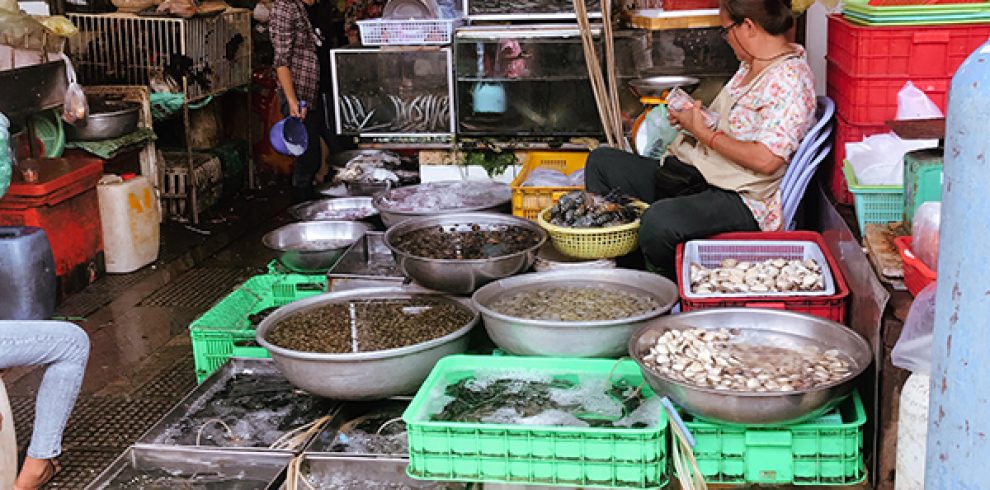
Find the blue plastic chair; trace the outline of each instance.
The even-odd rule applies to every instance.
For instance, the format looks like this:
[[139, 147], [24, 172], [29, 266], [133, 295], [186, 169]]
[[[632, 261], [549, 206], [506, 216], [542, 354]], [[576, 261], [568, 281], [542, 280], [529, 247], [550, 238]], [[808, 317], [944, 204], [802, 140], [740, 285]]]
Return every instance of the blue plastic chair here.
[[823, 96], [818, 96], [816, 107], [816, 122], [804, 138], [792, 158], [781, 183], [781, 199], [783, 211], [783, 222], [786, 230], [795, 230], [795, 215], [804, 195], [807, 187], [818, 166], [830, 152], [831, 146], [827, 144], [832, 134], [835, 105], [830, 98]]

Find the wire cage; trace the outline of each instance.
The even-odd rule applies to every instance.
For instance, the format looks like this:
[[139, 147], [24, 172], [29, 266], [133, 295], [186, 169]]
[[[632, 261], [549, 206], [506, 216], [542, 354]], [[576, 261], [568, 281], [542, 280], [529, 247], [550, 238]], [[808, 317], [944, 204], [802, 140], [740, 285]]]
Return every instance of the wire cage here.
[[187, 100], [192, 101], [250, 83], [251, 72], [250, 11], [245, 9], [229, 9], [218, 16], [187, 19], [145, 17], [130, 14], [68, 14], [69, 19], [78, 27], [80, 33], [70, 39], [69, 49], [80, 83], [87, 85], [150, 85], [174, 83], [181, 92], [183, 78], [189, 83], [185, 92]]

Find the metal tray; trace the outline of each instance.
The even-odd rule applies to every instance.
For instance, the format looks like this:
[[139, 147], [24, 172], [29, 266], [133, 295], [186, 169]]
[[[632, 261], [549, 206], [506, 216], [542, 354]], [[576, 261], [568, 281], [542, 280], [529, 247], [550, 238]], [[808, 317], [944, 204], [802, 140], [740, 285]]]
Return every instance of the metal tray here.
[[351, 433], [347, 426], [359, 423], [361, 419], [367, 416], [373, 417], [372, 424], [377, 426], [376, 431], [387, 425], [399, 424], [399, 428], [404, 425], [400, 417], [411, 401], [411, 397], [394, 397], [387, 400], [368, 402], [345, 402], [329, 424], [315, 437], [311, 441], [303, 453], [310, 455], [318, 455], [340, 457], [362, 457], [404, 459], [408, 459], [408, 450], [400, 453], [378, 453], [356, 449], [335, 451], [333, 447], [340, 441], [341, 429]]
[[[115, 480], [122, 473], [129, 469], [148, 471], [157, 470], [173, 474], [192, 475], [216, 474], [220, 477], [240, 477], [258, 481], [258, 486], [251, 486], [244, 483], [236, 488], [263, 490], [267, 488], [276, 488], [284, 479], [284, 471], [292, 456], [284, 453], [271, 453], [236, 451], [214, 451], [190, 448], [143, 447], [130, 447], [85, 488], [89, 490], [97, 490], [109, 487]], [[140, 486], [131, 486], [127, 488], [140, 488]]]
[[328, 273], [328, 291], [333, 292], [368, 287], [382, 287], [402, 285], [408, 281], [398, 268], [391, 252], [383, 241], [384, 232], [367, 232], [362, 239], [356, 242], [348, 249], [337, 263]]
[[449, 490], [474, 488], [472, 484], [466, 483], [421, 481], [410, 478], [406, 473], [407, 460], [399, 459], [348, 457], [333, 457], [322, 455], [308, 455], [303, 456], [303, 468], [309, 468], [306, 473], [325, 478], [335, 477], [335, 480], [321, 482], [321, 484], [314, 485], [318, 488], [377, 489], [386, 488]]
[[[182, 424], [194, 413], [215, 400], [215, 394], [222, 389], [230, 379], [238, 375], [260, 375], [275, 376], [284, 379], [270, 359], [251, 359], [233, 358], [214, 373], [180, 402], [137, 441], [136, 446], [147, 447], [177, 447], [194, 448], [205, 451], [220, 451], [269, 452], [288, 454], [299, 453], [310, 441], [306, 441], [294, 450], [272, 450], [267, 447], [243, 446], [212, 446], [178, 443], [168, 437], [168, 433], [177, 428], [182, 428]], [[307, 419], [314, 419], [323, 414], [334, 415], [339, 407], [339, 402], [324, 400], [325, 409], [321, 410], [322, 414]], [[300, 397], [313, 396], [300, 392]], [[286, 381], [286, 386], [292, 386]], [[227, 421], [230, 425], [235, 422]], [[210, 435], [204, 432], [204, 436]]]

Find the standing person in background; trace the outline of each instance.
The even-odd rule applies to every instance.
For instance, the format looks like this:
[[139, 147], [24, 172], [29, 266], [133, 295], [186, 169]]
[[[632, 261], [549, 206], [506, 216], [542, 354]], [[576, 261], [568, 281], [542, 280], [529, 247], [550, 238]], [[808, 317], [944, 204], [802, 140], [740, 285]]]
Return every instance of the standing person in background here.
[[[355, 148], [353, 141], [348, 138], [336, 134], [335, 108], [333, 104], [331, 64], [330, 51], [339, 47], [347, 42], [344, 37], [342, 16], [332, 0], [321, 0], [307, 7], [309, 20], [322, 44], [317, 51], [320, 69], [320, 75], [317, 93], [317, 103], [322, 105], [324, 117], [321, 127], [321, 136], [332, 154]], [[334, 170], [331, 166], [330, 173], [322, 180], [327, 181], [332, 179]]]
[[320, 66], [318, 54], [322, 42], [310, 22], [306, 7], [314, 5], [317, 0], [275, 0], [271, 10], [269, 28], [274, 54], [273, 64], [280, 89], [280, 99], [283, 115], [303, 118], [308, 134], [309, 144], [305, 152], [297, 158], [294, 164], [292, 177], [293, 197], [296, 202], [314, 198], [313, 180], [321, 164], [321, 150], [319, 139], [325, 122], [323, 104], [319, 103], [318, 92], [320, 80]]

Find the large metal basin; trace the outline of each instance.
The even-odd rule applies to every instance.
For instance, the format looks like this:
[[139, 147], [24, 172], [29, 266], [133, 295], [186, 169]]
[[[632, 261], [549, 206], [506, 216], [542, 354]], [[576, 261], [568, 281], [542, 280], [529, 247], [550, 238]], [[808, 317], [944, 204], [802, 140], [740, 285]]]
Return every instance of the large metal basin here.
[[[419, 212], [398, 210], [388, 207], [383, 201], [389, 192], [403, 191], [408, 192], [410, 187], [405, 187], [375, 194], [372, 201], [375, 208], [379, 210], [384, 226], [388, 228], [408, 219], [421, 217], [436, 216], [458, 213], [487, 212], [497, 212], [507, 210], [511, 199], [511, 193], [504, 199], [478, 206], [471, 206], [431, 211], [423, 211]], [[455, 180], [450, 182], [436, 182], [412, 186], [414, 190], [425, 186], [433, 186], [452, 185], [457, 183]]]
[[295, 218], [302, 221], [358, 221], [378, 215], [378, 211], [372, 206], [370, 197], [349, 197], [343, 198], [324, 199], [297, 204], [289, 208], [289, 213]]
[[[669, 311], [678, 299], [677, 286], [671, 281], [657, 274], [626, 269], [584, 269], [541, 272], [522, 275], [493, 282], [479, 289], [472, 297], [475, 307], [481, 312], [486, 330], [494, 343], [507, 352], [519, 355], [570, 357], [619, 357], [625, 354], [631, 334], [649, 321]], [[584, 284], [621, 290], [653, 296], [661, 306], [648, 313], [624, 319], [580, 322], [537, 320], [508, 316], [487, 307], [504, 294], [552, 287], [579, 286]]]
[[[448, 355], [462, 353], [468, 349], [468, 334], [479, 321], [479, 315], [472, 307], [437, 293], [419, 292], [412, 293], [401, 288], [368, 288], [321, 295], [292, 303], [277, 310], [264, 320], [257, 329], [256, 338], [259, 344], [268, 349], [275, 364], [285, 378], [298, 387], [317, 395], [342, 400], [360, 400], [379, 399], [415, 393], [439, 359]], [[280, 321], [297, 312], [331, 303], [373, 299], [399, 299], [425, 295], [438, 296], [448, 301], [467, 307], [473, 311], [473, 318], [461, 328], [446, 336], [411, 346], [372, 352], [329, 354], [295, 351], [273, 345], [265, 339], [266, 333]]]
[[[661, 396], [667, 395], [693, 415], [729, 423], [757, 425], [794, 423], [817, 416], [834, 407], [852, 390], [855, 378], [869, 366], [872, 356], [868, 343], [857, 333], [843, 325], [814, 316], [784, 311], [746, 308], [724, 308], [698, 311], [655, 319], [636, 332], [629, 341], [629, 353], [640, 366], [649, 385]], [[848, 356], [854, 365], [848, 378], [835, 384], [817, 388], [786, 393], [749, 393], [720, 391], [688, 385], [671, 379], [644, 365], [641, 358], [666, 330], [688, 328], [724, 328], [741, 329], [747, 338], [757, 342], [778, 344], [798, 340], [817, 345], [825, 349], [836, 349]]]
[[[325, 272], [333, 267], [347, 249], [370, 229], [369, 225], [360, 222], [344, 221], [307, 221], [285, 225], [265, 235], [262, 240], [264, 245], [275, 252], [278, 260], [286, 267], [296, 272], [305, 273], [314, 273]], [[297, 247], [304, 242], [317, 244], [322, 242], [328, 245], [322, 248], [318, 246], [302, 250]]]
[[[507, 215], [491, 213], [463, 213], [419, 218], [407, 220], [387, 230], [384, 237], [385, 243], [392, 252], [400, 271], [408, 277], [427, 288], [457, 294], [470, 294], [487, 283], [527, 271], [533, 265], [538, 250], [546, 242], [547, 236], [546, 232], [532, 221]], [[465, 225], [470, 223], [479, 225], [483, 227], [491, 225], [509, 225], [518, 226], [538, 233], [540, 240], [533, 246], [517, 253], [486, 259], [438, 259], [415, 256], [398, 249], [393, 245], [395, 238], [419, 229], [443, 226]]]

